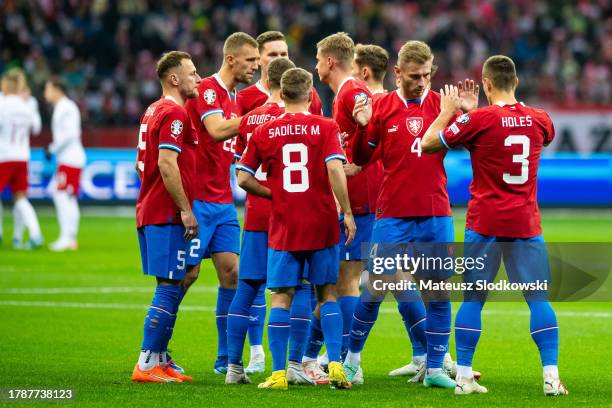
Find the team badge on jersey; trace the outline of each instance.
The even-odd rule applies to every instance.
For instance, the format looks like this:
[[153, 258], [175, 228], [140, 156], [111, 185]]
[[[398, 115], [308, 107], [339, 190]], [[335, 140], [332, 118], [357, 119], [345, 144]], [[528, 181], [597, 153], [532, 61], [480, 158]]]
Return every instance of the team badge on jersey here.
[[406, 119], [406, 125], [409, 132], [415, 137], [419, 135], [423, 127], [423, 119], [420, 117], [410, 117]]
[[183, 124], [180, 120], [176, 119], [178, 120], [174, 120], [171, 125], [171, 134], [179, 136], [183, 129]]
[[470, 118], [468, 113], [466, 113], [460, 116], [456, 119], [456, 122], [460, 124], [465, 124], [469, 122]]
[[357, 94], [354, 97], [355, 102], [358, 102], [362, 100], [365, 102], [367, 102], [368, 98], [368, 96], [365, 92], [361, 92]]
[[206, 89], [203, 94], [203, 98], [206, 103], [211, 104], [216, 100], [216, 94], [214, 90], [212, 89]]

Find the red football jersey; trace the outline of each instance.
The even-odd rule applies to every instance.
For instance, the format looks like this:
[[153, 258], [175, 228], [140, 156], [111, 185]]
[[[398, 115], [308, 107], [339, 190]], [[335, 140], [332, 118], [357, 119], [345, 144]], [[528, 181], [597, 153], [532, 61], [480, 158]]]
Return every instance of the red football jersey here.
[[[268, 103], [256, 108], [243, 117], [241, 121], [237, 138], [235, 158], [240, 160], [248, 142], [256, 128], [260, 125], [275, 119], [284, 113], [284, 107], [274, 103]], [[269, 222], [271, 207], [271, 201], [267, 199], [247, 193], [244, 229], [250, 231], [268, 231]], [[268, 186], [267, 179], [267, 174], [261, 166], [257, 170], [255, 176], [262, 185]]]
[[[367, 177], [368, 195], [368, 205], [372, 212], [377, 208], [377, 201], [380, 191], [383, 179], [383, 169], [382, 162], [380, 159], [380, 149], [376, 149], [370, 160], [366, 166], [370, 167]], [[381, 99], [388, 92], [384, 91], [372, 93], [372, 101], [375, 102]]]
[[[333, 101], [332, 108], [333, 119], [338, 123], [341, 132], [348, 136], [345, 140], [346, 153], [348, 161], [352, 163], [354, 159], [352, 155], [355, 131], [358, 126], [354, 120], [352, 114], [354, 106], [358, 99], [372, 96], [365, 83], [352, 77], [347, 77], [340, 85]], [[368, 166], [364, 166], [363, 170], [355, 176], [348, 177], [347, 180], [349, 195], [352, 210], [354, 214], [364, 214], [373, 212], [373, 208], [369, 207], [368, 184], [368, 173], [370, 172]]]
[[316, 250], [335, 245], [339, 242], [339, 227], [336, 206], [327, 174], [326, 162], [333, 159], [346, 160], [340, 143], [340, 134], [337, 124], [330, 119], [307, 113], [289, 114], [285, 113], [278, 118], [257, 127], [237, 168], [255, 174], [255, 170], [261, 165], [267, 170], [268, 185], [272, 192], [272, 209], [269, 228], [269, 247], [276, 250], [289, 251]]
[[400, 91], [396, 90], [385, 95], [374, 103], [372, 116], [368, 129], [369, 144], [380, 149], [383, 168], [383, 180], [377, 204], [376, 218], [428, 216], [451, 216], [451, 212], [447, 188], [447, 179], [443, 163], [446, 151], [435, 154], [425, 154], [421, 152], [421, 138], [440, 111], [440, 95], [432, 91], [426, 91], [422, 98], [407, 101], [401, 96]]
[[[260, 80], [254, 84], [248, 87], [243, 89], [238, 92], [238, 102], [241, 114], [244, 115], [258, 107], [263, 105], [271, 95], [270, 92], [261, 85]], [[312, 89], [312, 100], [309, 108], [309, 112], [316, 115], [323, 115], [321, 100], [314, 86]]]
[[482, 235], [516, 238], [530, 238], [541, 234], [540, 217], [537, 201], [537, 177], [539, 158], [543, 146], [548, 144], [554, 139], [554, 126], [546, 112], [517, 103], [512, 105], [494, 105], [478, 109], [459, 117], [439, 135], [443, 143], [450, 148], [462, 143], [470, 151], [473, 173], [473, 178], [470, 188], [471, 197], [468, 207], [466, 227]]
[[188, 101], [186, 108], [197, 131], [199, 142], [196, 167], [197, 176], [195, 182], [194, 198], [201, 201], [224, 204], [233, 203], [230, 181], [231, 164], [233, 163], [236, 137], [217, 143], [208, 133], [202, 121], [209, 115], [220, 114], [227, 120], [238, 116], [238, 108], [234, 93], [230, 93], [219, 76], [215, 74], [202, 80], [198, 88], [199, 93], [198, 97]]
[[136, 206], [136, 219], [138, 228], [146, 225], [169, 224], [182, 224], [179, 211], [166, 189], [158, 167], [159, 149], [170, 149], [179, 153], [178, 162], [183, 188], [191, 202], [193, 197], [192, 181], [195, 174], [196, 147], [198, 142], [195, 131], [185, 108], [177, 104], [173, 98], [165, 97], [155, 102], [149, 106], [141, 119], [137, 158], [137, 166], [141, 184]]

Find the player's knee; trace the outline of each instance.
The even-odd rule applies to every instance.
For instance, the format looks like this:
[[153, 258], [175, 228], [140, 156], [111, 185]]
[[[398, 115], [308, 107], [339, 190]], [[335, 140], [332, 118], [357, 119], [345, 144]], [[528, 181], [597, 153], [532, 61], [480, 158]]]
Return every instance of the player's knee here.
[[219, 271], [219, 279], [221, 287], [230, 288], [236, 288], [238, 281], [238, 271], [237, 264], [231, 264], [224, 268]]
[[195, 266], [191, 268], [186, 272], [186, 273], [182, 283], [185, 288], [189, 288], [198, 279], [200, 267], [199, 266]]

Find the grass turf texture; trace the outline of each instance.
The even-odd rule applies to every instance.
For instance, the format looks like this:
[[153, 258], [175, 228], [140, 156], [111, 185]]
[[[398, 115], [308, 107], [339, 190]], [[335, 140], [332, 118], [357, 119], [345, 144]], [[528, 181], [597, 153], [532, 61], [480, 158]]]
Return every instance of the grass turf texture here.
[[[528, 307], [521, 303], [492, 303], [487, 305], [483, 317], [483, 332], [475, 358], [474, 368], [483, 372], [482, 384], [489, 388], [489, 394], [455, 397], [450, 390], [427, 389], [420, 385], [407, 385], [405, 377], [388, 377], [388, 371], [407, 363], [411, 355], [409, 341], [394, 303], [385, 303], [362, 356], [366, 384], [349, 391], [336, 391], [323, 387], [292, 387], [286, 392], [259, 391], [255, 385], [270, 374], [252, 376], [253, 385], [228, 387], [223, 384], [224, 377], [211, 373], [217, 349], [214, 310], [216, 299], [216, 277], [210, 261], [204, 262], [199, 281], [183, 303], [170, 347], [175, 358], [195, 379], [193, 383], [173, 384], [135, 384], [129, 379], [140, 348], [144, 313], [153, 292], [153, 279], [142, 275], [133, 219], [85, 215], [81, 222], [80, 249], [77, 253], [51, 253], [45, 249], [33, 252], [14, 251], [6, 241], [0, 249], [0, 315], [3, 368], [0, 372], [0, 388], [71, 388], [75, 390], [75, 400], [66, 404], [103, 407], [204, 406], [292, 406], [311, 404], [318, 406], [497, 406], [609, 406], [612, 402], [612, 373], [608, 368], [612, 360], [610, 348], [612, 303], [575, 303], [555, 304], [560, 327], [560, 369], [563, 380], [571, 395], [563, 398], [545, 398], [542, 393], [541, 367], [536, 347], [529, 335]], [[612, 236], [612, 214], [608, 212], [543, 212], [544, 235], [548, 241], [608, 241]], [[48, 242], [57, 235], [56, 221], [48, 211], [39, 217]], [[28, 288], [81, 288], [70, 293], [36, 293]], [[460, 215], [455, 217], [458, 241], [463, 237], [464, 218]], [[4, 220], [6, 238], [12, 233], [11, 221], [7, 216]], [[271, 367], [270, 354], [264, 339], [268, 371]], [[20, 403], [0, 401], [0, 405], [16, 406]], [[100, 288], [116, 288], [106, 292]]]

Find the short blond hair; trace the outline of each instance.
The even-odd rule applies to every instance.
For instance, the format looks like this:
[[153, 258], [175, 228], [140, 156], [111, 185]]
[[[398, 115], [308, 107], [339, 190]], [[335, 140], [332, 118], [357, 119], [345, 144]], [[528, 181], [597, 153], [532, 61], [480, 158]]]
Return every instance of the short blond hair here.
[[371, 44], [366, 45], [362, 44], [357, 44], [355, 48], [355, 62], [360, 68], [367, 67], [371, 69], [373, 76], [376, 81], [383, 81], [388, 67], [389, 55], [385, 49], [377, 45]]
[[515, 65], [512, 59], [503, 55], [495, 55], [488, 58], [483, 65], [482, 74], [483, 78], [488, 78], [492, 83], [494, 88], [506, 91], [512, 91], [517, 83], [517, 77]]
[[16, 93], [20, 92], [25, 85], [26, 80], [24, 71], [21, 68], [15, 67], [8, 70], [3, 74], [2, 79], [5, 82], [9, 92]]
[[281, 91], [286, 102], [293, 103], [306, 102], [310, 96], [313, 83], [312, 74], [301, 68], [293, 68], [286, 71], [281, 78]]
[[227, 37], [224, 43], [223, 50], [224, 55], [234, 54], [240, 51], [245, 44], [254, 48], [258, 48], [258, 43], [253, 37], [246, 33], [242, 32], [236, 32]]
[[413, 40], [405, 43], [401, 48], [398, 54], [398, 64], [401, 65], [408, 63], [413, 62], [417, 64], [423, 64], [434, 58], [430, 47], [424, 42], [420, 41]]
[[355, 44], [348, 34], [343, 32], [339, 32], [324, 38], [317, 43], [317, 50], [323, 55], [327, 57], [332, 57], [338, 60], [341, 65], [345, 67], [350, 67], [351, 64], [355, 55]]

